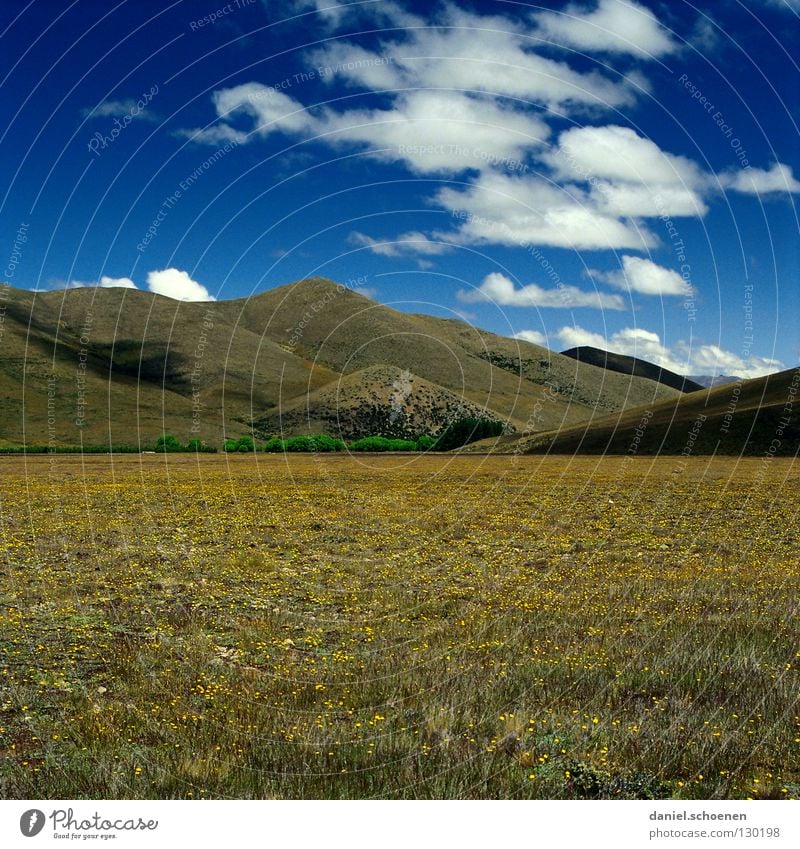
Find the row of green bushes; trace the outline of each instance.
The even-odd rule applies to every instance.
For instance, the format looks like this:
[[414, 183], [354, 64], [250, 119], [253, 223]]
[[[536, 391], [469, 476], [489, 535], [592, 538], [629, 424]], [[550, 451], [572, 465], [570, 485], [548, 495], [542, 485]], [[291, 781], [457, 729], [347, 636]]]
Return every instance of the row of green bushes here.
[[[505, 427], [501, 423], [490, 419], [465, 418], [452, 423], [438, 436], [423, 435], [415, 439], [404, 439], [380, 436], [367, 436], [346, 444], [343, 440], [325, 435], [300, 436], [285, 438], [271, 437], [260, 450], [270, 453], [299, 452], [305, 453], [350, 451], [359, 452], [405, 452], [446, 451], [461, 447], [480, 439], [500, 435]], [[252, 452], [259, 450], [250, 436], [244, 436], [237, 440], [227, 439], [223, 450], [229, 453], [240, 452]]]
[[191, 439], [185, 444], [180, 443], [175, 437], [168, 433], [158, 438], [155, 445], [115, 444], [52, 445], [0, 446], [0, 454], [20, 455], [31, 454], [138, 454], [144, 451], [171, 452], [189, 452], [216, 453], [217, 449], [209, 446], [198, 439]]
[[115, 445], [94, 444], [61, 446], [51, 445], [35, 445], [22, 446], [0, 446], [0, 454], [9, 455], [42, 454], [105, 454], [140, 453], [142, 449], [138, 446], [129, 444]]
[[[501, 435], [504, 426], [499, 422], [487, 419], [465, 418], [452, 423], [438, 436], [423, 435], [415, 439], [403, 439], [380, 436], [368, 436], [346, 444], [343, 440], [326, 435], [297, 436], [284, 439], [277, 437], [270, 438], [259, 450], [251, 436], [224, 440], [225, 453], [251, 453], [260, 450], [270, 453], [299, 452], [303, 453], [352, 451], [359, 452], [400, 452], [449, 451], [487, 437]], [[0, 447], [0, 453], [12, 454], [67, 453], [138, 453], [144, 448], [134, 445], [48, 446]], [[163, 434], [156, 442], [154, 451], [171, 453], [190, 452], [214, 453], [217, 449], [207, 445], [199, 439], [193, 438], [184, 444], [171, 434]]]
[[269, 453], [298, 452], [335, 452], [344, 451], [347, 447], [343, 440], [324, 435], [316, 435], [312, 436], [299, 436], [283, 439], [276, 437], [269, 439], [265, 444], [263, 450]]
[[217, 449], [209, 446], [201, 440], [197, 438], [190, 439], [186, 444], [182, 444], [177, 438], [170, 434], [164, 434], [156, 440], [155, 450], [159, 452], [170, 452], [215, 453]]

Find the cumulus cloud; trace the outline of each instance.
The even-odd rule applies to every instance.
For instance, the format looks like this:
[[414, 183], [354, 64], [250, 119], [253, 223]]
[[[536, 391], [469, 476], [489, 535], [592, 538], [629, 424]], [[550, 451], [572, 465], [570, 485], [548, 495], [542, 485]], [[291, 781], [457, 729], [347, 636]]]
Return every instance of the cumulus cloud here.
[[419, 231], [409, 231], [390, 240], [381, 240], [372, 238], [365, 234], [356, 231], [350, 234], [349, 241], [354, 244], [366, 247], [375, 254], [388, 257], [396, 257], [411, 254], [438, 255], [451, 251], [453, 246], [435, 241]]
[[135, 283], [128, 277], [114, 278], [107, 276], [101, 276], [99, 283], [97, 285], [102, 288], [123, 288], [136, 289], [137, 287]]
[[748, 378], [761, 376], [785, 369], [786, 365], [777, 359], [758, 357], [751, 357], [746, 360], [735, 354], [721, 349], [718, 345], [706, 344], [692, 348], [686, 343], [681, 343], [681, 349], [689, 359], [692, 374], [725, 374]]
[[524, 330], [515, 334], [513, 338], [532, 343], [546, 348], [548, 344], [548, 337], [544, 334], [535, 330]]
[[734, 172], [730, 172], [720, 175], [720, 181], [724, 187], [743, 193], [757, 195], [766, 195], [778, 193], [800, 193], [800, 182], [795, 178], [791, 167], [781, 163], [775, 163], [769, 170], [765, 170], [752, 167]]
[[458, 231], [450, 237], [452, 241], [463, 243], [501, 244], [510, 246], [549, 245], [577, 250], [586, 249], [643, 249], [657, 245], [657, 238], [643, 226], [635, 222], [621, 220], [598, 209], [587, 192], [573, 186], [560, 187], [535, 175], [516, 176], [485, 171], [479, 175], [464, 191], [448, 187], [440, 190], [435, 197], [435, 202], [451, 211], [460, 223]]
[[[276, 132], [307, 134], [313, 134], [317, 131], [318, 121], [300, 102], [276, 88], [253, 82], [213, 92], [212, 99], [219, 122], [206, 128], [182, 130], [178, 133], [195, 141], [216, 144], [228, 142], [243, 144], [256, 138], [262, 138]], [[253, 120], [249, 131], [234, 128], [228, 122], [244, 116]]]
[[[476, 14], [446, 3], [429, 22], [441, 26], [415, 26], [423, 22], [394, 3], [369, 4], [369, 13], [399, 28], [371, 49], [339, 39], [309, 54], [317, 77], [323, 82], [335, 80], [371, 90], [394, 90], [393, 101], [387, 110], [336, 110], [329, 108], [310, 111], [284, 91], [254, 82], [216, 91], [212, 96], [218, 120], [207, 128], [181, 131], [183, 135], [207, 143], [235, 140], [239, 143], [277, 131], [314, 136], [333, 134], [329, 140], [362, 142], [380, 149], [389, 146], [442, 143], [481, 147], [499, 156], [517, 155], [522, 148], [538, 146], [548, 136], [547, 126], [532, 108], [522, 111], [508, 101], [524, 101], [558, 110], [619, 107], [633, 104], [643, 81], [607, 76], [597, 71], [584, 71], [538, 53], [531, 38], [537, 27], [524, 19]], [[340, 23], [345, 15], [365, 13], [363, 7], [320, 0], [301, 3], [302, 8], [314, 8], [329, 22]], [[254, 120], [249, 134], [232, 125], [232, 120], [246, 114]], [[426, 91], [434, 80], [441, 92]], [[436, 167], [447, 165], [446, 159], [440, 158]]]
[[683, 157], [672, 155], [663, 151], [652, 141], [641, 136], [631, 128], [615, 125], [578, 127], [568, 130], [559, 136], [558, 147], [549, 160], [556, 171], [566, 178], [587, 179], [593, 177], [617, 179], [634, 183], [695, 184], [700, 179], [700, 171], [694, 163]]
[[[187, 272], [172, 268], [150, 271], [146, 277], [147, 289], [151, 292], [178, 300], [189, 301], [211, 301], [215, 300], [204, 286], [190, 278]], [[116, 278], [104, 275], [96, 282], [50, 280], [50, 288], [59, 289], [64, 288], [68, 289], [92, 287], [103, 288], [115, 288], [138, 289], [133, 280], [127, 277]]]
[[574, 347], [591, 346], [615, 353], [631, 356], [646, 360], [676, 373], [685, 375], [713, 374], [725, 374], [747, 378], [756, 377], [775, 372], [786, 367], [780, 360], [752, 356], [746, 359], [712, 344], [692, 345], [685, 341], [680, 341], [670, 348], [665, 345], [658, 334], [643, 328], [624, 328], [607, 337], [578, 326], [567, 326], [560, 329], [556, 335], [565, 349]]
[[534, 284], [529, 284], [517, 289], [511, 280], [499, 273], [495, 272], [488, 275], [475, 290], [460, 290], [457, 294], [458, 299], [467, 303], [490, 302], [503, 306], [547, 308], [569, 308], [587, 307], [600, 309], [625, 310], [625, 304], [621, 296], [593, 291], [585, 291], [573, 286], [562, 285], [556, 288], [546, 289]]
[[174, 268], [152, 271], [147, 274], [147, 288], [151, 292], [181, 301], [211, 301], [216, 300], [203, 285], [191, 279], [188, 273]]
[[622, 256], [622, 269], [609, 272], [594, 271], [591, 275], [595, 278], [628, 291], [654, 296], [690, 296], [693, 292], [691, 285], [677, 272], [659, 265], [648, 259], [627, 255]]
[[652, 59], [675, 51], [678, 45], [649, 9], [631, 0], [600, 0], [591, 11], [581, 4], [570, 4], [562, 11], [550, 11], [537, 14], [534, 18], [542, 35], [557, 45], [595, 52], [627, 53], [642, 59]]
[[[412, 91], [397, 95], [392, 106], [386, 109], [357, 109], [338, 112], [327, 106], [311, 111], [289, 95], [258, 83], [249, 83], [218, 91], [212, 96], [219, 122], [206, 128], [185, 130], [180, 133], [195, 141], [216, 144], [232, 141], [242, 144], [278, 132], [305, 137], [336, 145], [350, 144], [363, 145], [374, 155], [386, 161], [402, 161], [410, 170], [420, 173], [456, 172], [483, 168], [492, 163], [521, 162], [528, 150], [543, 146], [549, 135], [549, 127], [538, 116], [496, 102], [489, 98], [452, 92]], [[253, 122], [248, 130], [233, 127], [229, 121], [242, 116], [250, 118]]]
[[[561, 133], [554, 145], [547, 120], [548, 110], [581, 118], [630, 106], [648, 85], [638, 74], [615, 77], [542, 54], [541, 36], [589, 52], [627, 53], [637, 58], [668, 55], [677, 45], [650, 10], [634, 0], [604, 0], [567, 6], [564, 12], [538, 12], [530, 16], [479, 15], [450, 2], [436, 8], [426, 26], [416, 26], [397, 3], [351, 4], [322, 0], [299, 0], [297, 8], [316, 9], [323, 17], [338, 24], [346, 18], [383, 15], [390, 29], [369, 47], [335, 38], [309, 54], [317, 81], [323, 86], [332, 81], [382, 95], [380, 107], [343, 108], [337, 101], [306, 106], [289, 91], [251, 82], [214, 92], [215, 121], [206, 128], [182, 131], [195, 140], [215, 144], [232, 141], [243, 144], [278, 133], [331, 146], [361, 149], [382, 161], [403, 164], [412, 174], [463, 176], [462, 186], [441, 188], [432, 201], [459, 216], [453, 232], [433, 235], [459, 244], [548, 245], [577, 250], [647, 250], [660, 242], [646, 220], [664, 216], [705, 216], [715, 182], [695, 161], [664, 150], [631, 128], [615, 125], [574, 127]], [[791, 192], [797, 184], [790, 172], [765, 172], [729, 178], [729, 185], [739, 191], [776, 191], [782, 174]], [[366, 242], [377, 254], [396, 255], [392, 248]], [[417, 253], [422, 253], [429, 236], [419, 240]]]
[[686, 215], [693, 216], [704, 215], [707, 210], [701, 192], [710, 186], [710, 178], [691, 160], [661, 150], [658, 145], [629, 128], [615, 125], [572, 128], [561, 134], [557, 145], [549, 151], [543, 157], [560, 179], [589, 183], [593, 199], [599, 208], [613, 215], [651, 217], [666, 214], [677, 216]]
[[542, 147], [549, 135], [549, 128], [537, 115], [504, 105], [492, 99], [462, 93], [429, 91], [413, 91], [399, 95], [390, 109], [351, 110], [341, 113], [326, 110], [316, 125], [317, 132], [329, 143], [365, 144], [376, 156], [389, 161], [402, 161], [412, 171], [419, 173], [457, 173], [469, 169], [479, 170], [494, 164], [520, 164], [529, 150]]
[[530, 36], [539, 36], [535, 25], [529, 25], [520, 17], [513, 18], [476, 14], [448, 3], [439, 15], [428, 22], [442, 24], [405, 30], [400, 35], [380, 42], [372, 54], [346, 42], [334, 43], [314, 53], [315, 65], [341, 68], [340, 79], [349, 79], [354, 85], [371, 87], [375, 71], [370, 62], [392, 59], [381, 72], [386, 88], [428, 88], [434, 79], [437, 86], [446, 89], [487, 93], [493, 96], [521, 98], [562, 111], [589, 105], [605, 108], [632, 104], [637, 96], [636, 87], [629, 80], [609, 77], [595, 71], [578, 71], [567, 63], [536, 53]]

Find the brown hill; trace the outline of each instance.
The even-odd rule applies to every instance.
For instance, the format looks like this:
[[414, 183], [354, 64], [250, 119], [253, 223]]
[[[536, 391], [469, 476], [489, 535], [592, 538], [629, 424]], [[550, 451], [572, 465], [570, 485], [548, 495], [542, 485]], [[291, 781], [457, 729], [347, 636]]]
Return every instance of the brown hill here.
[[711, 454], [781, 456], [796, 456], [800, 450], [800, 367], [778, 373], [679, 396], [654, 405], [643, 405], [564, 429], [518, 437], [504, 437], [498, 445], [488, 441], [476, 443], [468, 449], [515, 453], [654, 454]]
[[254, 431], [261, 437], [285, 433], [309, 432], [336, 434], [345, 439], [357, 438], [366, 434], [374, 434], [413, 439], [424, 433], [437, 433], [453, 420], [466, 417], [485, 418], [503, 421], [496, 412], [470, 402], [451, 391], [395, 366], [371, 366], [366, 369], [346, 375], [321, 388], [268, 410], [254, 421]]
[[511, 430], [534, 432], [587, 421], [599, 413], [678, 396], [677, 392], [649, 380], [615, 373], [576, 361], [531, 344], [481, 331], [465, 323], [397, 312], [327, 280], [311, 278], [245, 299], [189, 304], [138, 290], [89, 288], [37, 293], [7, 289], [0, 347], [0, 441], [9, 444], [149, 443], [166, 431], [183, 440], [196, 436], [217, 445], [225, 435], [243, 435], [256, 423], [259, 434], [279, 428], [283, 410], [284, 433], [310, 432], [342, 421], [342, 434], [360, 436], [391, 413], [390, 393], [399, 373], [409, 372], [419, 387], [419, 405], [407, 412], [408, 426], [435, 433], [454, 409], [479, 410], [507, 422]]
[[587, 363], [620, 373], [634, 375], [651, 379], [683, 392], [699, 391], [705, 387], [701, 384], [688, 377], [683, 376], [645, 360], [630, 356], [614, 353], [590, 346], [581, 346], [562, 351], [563, 355]]

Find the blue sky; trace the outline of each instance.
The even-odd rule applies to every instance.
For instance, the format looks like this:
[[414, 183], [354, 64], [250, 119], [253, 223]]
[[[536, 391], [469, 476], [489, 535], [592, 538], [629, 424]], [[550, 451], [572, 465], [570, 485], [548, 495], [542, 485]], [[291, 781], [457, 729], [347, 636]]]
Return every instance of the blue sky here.
[[28, 290], [93, 285], [130, 285], [186, 300], [243, 297], [308, 276], [327, 276], [404, 311], [462, 317], [484, 328], [562, 349], [583, 343], [644, 357], [685, 373], [754, 376], [794, 365], [800, 358], [797, 201], [800, 193], [798, 34], [800, 6], [795, 0], [726, 0], [706, 4], [621, 0], [531, 4], [486, 1], [449, 3], [220, 0], [213, 2], [5, 1], [0, 9], [3, 115], [0, 214], [5, 253], [0, 279]]

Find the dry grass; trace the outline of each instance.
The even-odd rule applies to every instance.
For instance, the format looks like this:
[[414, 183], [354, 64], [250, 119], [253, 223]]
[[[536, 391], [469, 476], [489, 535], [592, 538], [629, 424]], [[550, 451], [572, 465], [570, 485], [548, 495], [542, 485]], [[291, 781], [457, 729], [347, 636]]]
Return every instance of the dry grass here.
[[798, 654], [798, 464], [789, 461], [655, 460], [536, 458], [152, 457], [89, 457], [0, 458], [0, 629], [0, 796], [20, 798], [324, 797], [515, 798], [800, 796]]

